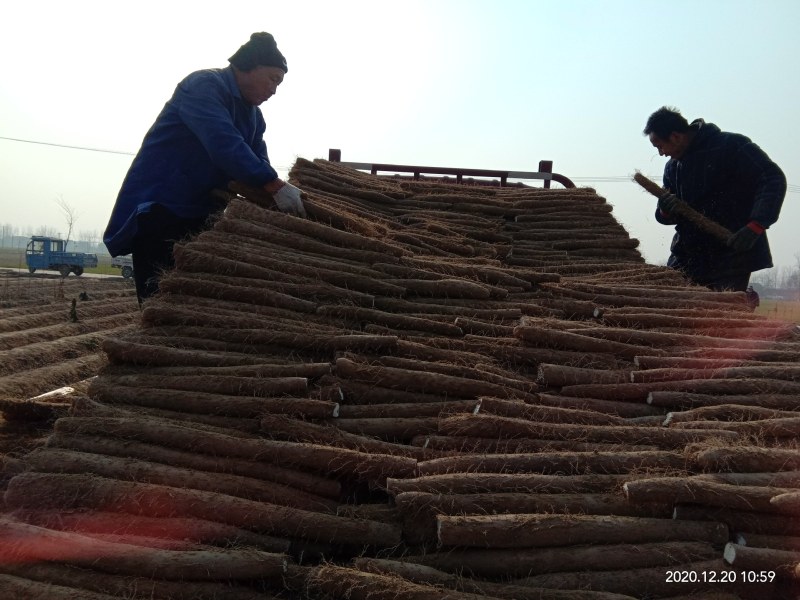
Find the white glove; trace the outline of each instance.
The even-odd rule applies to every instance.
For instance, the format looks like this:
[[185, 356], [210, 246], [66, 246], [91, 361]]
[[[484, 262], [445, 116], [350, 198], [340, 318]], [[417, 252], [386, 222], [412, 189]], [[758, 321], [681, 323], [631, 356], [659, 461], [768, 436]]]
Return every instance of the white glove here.
[[273, 195], [274, 201], [281, 212], [305, 218], [306, 212], [301, 197], [301, 190], [292, 184], [286, 183], [277, 191]]

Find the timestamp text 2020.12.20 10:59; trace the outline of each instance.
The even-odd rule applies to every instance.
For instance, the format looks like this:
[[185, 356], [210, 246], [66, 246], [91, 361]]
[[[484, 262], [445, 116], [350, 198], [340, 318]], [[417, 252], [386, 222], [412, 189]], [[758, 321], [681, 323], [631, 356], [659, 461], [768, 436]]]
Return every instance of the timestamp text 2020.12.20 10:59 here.
[[666, 583], [735, 583], [739, 582], [744, 583], [768, 583], [773, 582], [776, 576], [775, 571], [738, 571], [732, 570], [710, 571], [675, 570], [673, 571], [666, 571]]

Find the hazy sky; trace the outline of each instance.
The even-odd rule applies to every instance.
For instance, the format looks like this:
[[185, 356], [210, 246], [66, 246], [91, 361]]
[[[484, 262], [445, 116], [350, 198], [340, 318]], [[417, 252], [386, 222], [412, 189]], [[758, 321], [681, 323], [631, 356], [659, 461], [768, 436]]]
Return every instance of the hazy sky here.
[[748, 135], [784, 169], [790, 185], [780, 221], [769, 231], [776, 265], [789, 266], [800, 260], [797, 226], [800, 221], [800, 151], [797, 144], [800, 98], [796, 61], [800, 53], [800, 3], [796, 0], [605, 0], [407, 0], [403, 2], [282, 0], [152, 1], [30, 1], [2, 3], [0, 26], [0, 137], [112, 151], [100, 152], [0, 139], [0, 224], [66, 229], [58, 199], [73, 207], [78, 215], [75, 231], [103, 231], [124, 175], [143, 136], [180, 79], [196, 69], [227, 66], [227, 59], [255, 30], [272, 32], [290, 69], [277, 95], [261, 106], [267, 122], [267, 143], [273, 164], [284, 176], [296, 158], [327, 158], [328, 148], [341, 148], [344, 161], [399, 163], [535, 171], [540, 159], [554, 160], [554, 170], [598, 190], [614, 207], [615, 216], [641, 244], [648, 262], [665, 262], [673, 228], [654, 223], [654, 199], [629, 180], [635, 169], [660, 178], [664, 162], [641, 132], [649, 114], [664, 104], [678, 107], [689, 120], [702, 117], [726, 130]]

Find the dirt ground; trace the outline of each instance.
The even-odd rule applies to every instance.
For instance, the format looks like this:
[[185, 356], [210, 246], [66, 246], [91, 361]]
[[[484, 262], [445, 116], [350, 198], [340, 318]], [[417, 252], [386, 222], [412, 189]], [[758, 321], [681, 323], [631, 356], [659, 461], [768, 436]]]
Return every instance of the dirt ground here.
[[[95, 307], [112, 301], [119, 305], [121, 314], [129, 315], [138, 310], [132, 283], [120, 277], [87, 278], [71, 276], [65, 279], [56, 274], [47, 273], [28, 274], [9, 269], [0, 269], [0, 339], [3, 343], [0, 355], [7, 368], [0, 373], [0, 400], [11, 402], [27, 400], [11, 392], [20, 385], [3, 385], [13, 379], [18, 382], [25, 379], [26, 369], [30, 368], [30, 381], [37, 384], [43, 380], [43, 368], [59, 366], [80, 358], [77, 350], [57, 351], [58, 345], [68, 342], [71, 335], [85, 337], [86, 330], [103, 332], [105, 320], [98, 326], [91, 326], [89, 316], [73, 326], [74, 332], [49, 333], [61, 322], [68, 323], [73, 299], [87, 298], [87, 306]], [[7, 475], [3, 458], [22, 455], [43, 442], [52, 430], [52, 422], [25, 407], [18, 411], [12, 406], [0, 411], [0, 489], [4, 488]], [[55, 398], [54, 404], [63, 414], [67, 405], [67, 398]], [[86, 344], [85, 357], [102, 352], [95, 345]], [[20, 353], [26, 351], [34, 359], [29, 367]], [[52, 386], [73, 385], [73, 381], [62, 381]], [[29, 395], [34, 396], [50, 390], [43, 389]], [[108, 328], [114, 327], [113, 318], [109, 320]], [[12, 358], [16, 366], [13, 370], [10, 366]]]
[[73, 275], [63, 279], [58, 273], [49, 271], [32, 274], [14, 269], [0, 268], [0, 311], [4, 309], [17, 308], [21, 306], [40, 306], [44, 303], [53, 302], [70, 298], [84, 292], [90, 295], [92, 292], [101, 293], [113, 290], [122, 290], [133, 291], [133, 280], [126, 280], [119, 276], [101, 276], [89, 277], [85, 276], [77, 277]]

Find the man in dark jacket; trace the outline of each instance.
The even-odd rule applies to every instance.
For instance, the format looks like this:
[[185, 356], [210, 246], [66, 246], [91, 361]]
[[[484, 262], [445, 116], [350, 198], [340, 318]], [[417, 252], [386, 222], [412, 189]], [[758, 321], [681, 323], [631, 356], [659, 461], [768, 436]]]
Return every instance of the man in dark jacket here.
[[[661, 155], [671, 157], [664, 168], [663, 185], [670, 192], [659, 199], [655, 220], [663, 224], [676, 226], [668, 265], [681, 271], [694, 282], [712, 289], [742, 291], [746, 289], [752, 272], [774, 266], [765, 230], [777, 221], [786, 191], [786, 180], [782, 171], [757, 145], [743, 135], [721, 131], [716, 125], [697, 119], [690, 124], [676, 109], [662, 107], [649, 117], [644, 132]], [[696, 210], [734, 233], [726, 242], [722, 242], [685, 219], [672, 213], [678, 198]]]
[[263, 137], [266, 127], [263, 116], [258, 106], [275, 94], [287, 71], [287, 64], [270, 33], [256, 33], [231, 57], [227, 68], [200, 70], [182, 80], [146, 135], [121, 187], [103, 239], [112, 257], [132, 253], [135, 283], [140, 302], [158, 291], [158, 278], [162, 271], [174, 265], [173, 248], [175, 241], [203, 230], [212, 217], [225, 207], [212, 193], [215, 188], [225, 188], [230, 180], [237, 180], [254, 187], [260, 187], [271, 193], [279, 210], [300, 216], [306, 216], [299, 189], [282, 181], [270, 163]]

